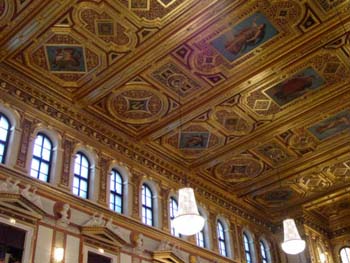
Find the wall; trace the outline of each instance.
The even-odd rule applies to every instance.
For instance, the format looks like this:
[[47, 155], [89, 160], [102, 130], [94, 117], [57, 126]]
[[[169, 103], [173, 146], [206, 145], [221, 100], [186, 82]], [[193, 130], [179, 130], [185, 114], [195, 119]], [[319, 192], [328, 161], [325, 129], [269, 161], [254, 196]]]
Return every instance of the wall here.
[[[3, 184], [9, 177], [13, 182], [19, 180], [18, 193], [21, 198], [26, 194], [25, 189], [30, 184], [30, 197], [40, 201], [42, 212], [38, 212], [35, 201], [33, 210], [37, 212], [28, 219], [35, 233], [31, 240], [32, 244], [32, 262], [38, 263], [52, 262], [55, 247], [61, 247], [65, 248], [64, 262], [84, 262], [87, 247], [97, 252], [99, 248], [104, 248], [106, 254], [116, 256], [115, 261], [120, 262], [152, 262], [152, 252], [165, 246], [162, 241], [166, 241], [166, 248], [171, 250], [186, 262], [191, 258], [203, 262], [211, 262], [219, 260], [223, 262], [245, 262], [242, 238], [243, 229], [250, 232], [252, 237], [252, 245], [256, 255], [256, 262], [260, 261], [260, 250], [257, 242], [263, 237], [272, 248], [275, 242], [269, 228], [263, 224], [257, 224], [256, 220], [250, 221], [240, 215], [241, 211], [235, 212], [230, 210], [211, 199], [201, 195], [197, 195], [200, 207], [207, 213], [208, 248], [204, 249], [196, 246], [194, 237], [176, 238], [170, 235], [168, 203], [169, 197], [180, 185], [149, 168], [147, 161], [143, 167], [127, 154], [123, 155], [109, 148], [90, 140], [85, 140], [75, 132], [64, 126], [51, 122], [43, 117], [26, 112], [22, 109], [7, 105], [13, 113], [20, 116], [11, 141], [20, 142], [18, 148], [12, 148], [7, 159], [12, 160], [0, 166], [0, 178]], [[55, 144], [55, 165], [51, 172], [50, 183], [43, 182], [29, 176], [32, 151], [35, 136], [39, 131], [48, 134]], [[72, 194], [72, 185], [74, 153], [82, 149], [88, 153], [93, 162], [93, 179], [92, 184], [95, 188], [87, 201]], [[108, 208], [109, 184], [109, 174], [110, 168], [116, 166], [122, 170], [127, 180], [126, 188], [128, 193], [126, 202], [127, 208], [124, 215], [117, 214]], [[157, 225], [153, 227], [144, 226], [141, 222], [140, 205], [140, 190], [143, 182], [151, 183], [157, 193], [155, 198], [157, 203]], [[227, 232], [230, 242], [227, 247], [232, 251], [229, 259], [219, 255], [216, 231], [216, 221], [218, 217], [225, 219], [227, 223]], [[96, 211], [101, 216], [104, 224], [97, 226], [105, 230], [103, 234], [96, 232], [93, 236], [93, 230], [88, 236], [83, 230], [85, 225], [97, 220], [93, 215]], [[28, 224], [23, 218], [23, 210], [13, 214], [5, 210], [2, 219], [7, 220], [14, 216], [19, 224], [23, 223]], [[69, 220], [62, 222], [62, 208], [64, 204], [69, 204]], [[105, 224], [112, 218], [115, 234], [111, 233]], [[279, 262], [275, 251], [271, 249], [271, 256], [272, 262]], [[101, 239], [101, 235], [110, 236]]]

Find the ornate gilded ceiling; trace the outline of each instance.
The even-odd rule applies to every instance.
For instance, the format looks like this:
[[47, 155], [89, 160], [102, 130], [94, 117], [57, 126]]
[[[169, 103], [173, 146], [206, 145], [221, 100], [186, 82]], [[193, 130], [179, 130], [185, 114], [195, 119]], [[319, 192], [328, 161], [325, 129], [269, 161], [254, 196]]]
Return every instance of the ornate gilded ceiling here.
[[[189, 168], [195, 177], [215, 185], [263, 212], [281, 210], [281, 205], [293, 207], [302, 205], [306, 206], [331, 194], [338, 193], [350, 186], [350, 2], [346, 0], [285, 1], [179, 0], [95, 0], [87, 1], [0, 0], [1, 58], [0, 70], [25, 77], [27, 81], [48, 95], [71, 104], [74, 109], [113, 128], [115, 132], [142, 146], [146, 150], [170, 162], [174, 165]], [[326, 203], [316, 216], [327, 218], [334, 206]], [[333, 208], [340, 210], [342, 205]]]

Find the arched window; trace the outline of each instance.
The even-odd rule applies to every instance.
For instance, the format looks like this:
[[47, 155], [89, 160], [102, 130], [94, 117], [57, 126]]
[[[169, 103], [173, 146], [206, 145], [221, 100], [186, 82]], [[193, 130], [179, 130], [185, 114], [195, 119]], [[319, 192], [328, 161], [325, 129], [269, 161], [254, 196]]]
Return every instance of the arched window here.
[[339, 254], [340, 252], [341, 263], [350, 263], [350, 247], [344, 247], [342, 249], [341, 247]]
[[73, 194], [83, 198], [88, 198], [89, 196], [90, 171], [90, 163], [87, 157], [81, 152], [77, 152], [76, 156], [75, 157], [74, 172], [73, 187]]
[[154, 215], [153, 210], [154, 206], [153, 201], [153, 194], [151, 189], [147, 184], [143, 184], [142, 187], [142, 194], [141, 192], [142, 198], [142, 222], [147, 225], [154, 226]]
[[0, 112], [0, 163], [5, 163], [6, 155], [9, 142], [10, 134], [11, 124], [9, 120], [5, 115]]
[[176, 230], [173, 225], [173, 219], [177, 216], [178, 210], [178, 205], [177, 201], [174, 197], [170, 197], [169, 212], [170, 219], [171, 225], [171, 234], [174, 236], [179, 237], [181, 236], [179, 232], [177, 231]]
[[45, 182], [49, 182], [50, 178], [50, 175], [52, 159], [53, 145], [51, 141], [46, 135], [42, 133], [38, 133], [35, 139], [32, 158], [31, 165], [30, 175], [33, 177]]
[[224, 227], [223, 223], [219, 220], [217, 222], [217, 230], [218, 242], [220, 255], [227, 257], [227, 243], [225, 235]]
[[244, 232], [243, 235], [244, 244], [244, 248], [246, 260], [247, 263], [251, 263], [253, 262], [252, 258], [252, 254], [250, 242], [250, 237], [247, 235], [248, 234]]
[[259, 241], [261, 254], [262, 262], [263, 263], [269, 263], [269, 259], [268, 254], [267, 245], [261, 240]]
[[205, 236], [204, 227], [201, 231], [196, 234], [196, 242], [197, 246], [204, 248], [206, 247], [206, 243]]
[[121, 175], [118, 170], [114, 169], [111, 170], [110, 183], [110, 209], [111, 209], [118, 213], [123, 213], [123, 179]]
[[[201, 231], [197, 233], [196, 234], [196, 242], [197, 246], [204, 248], [206, 248], [208, 245], [206, 241], [207, 241], [206, 238], [206, 232], [205, 232], [207, 227], [205, 222], [205, 225]], [[203, 211], [201, 210], [199, 210], [199, 213], [202, 217], [203, 215]]]

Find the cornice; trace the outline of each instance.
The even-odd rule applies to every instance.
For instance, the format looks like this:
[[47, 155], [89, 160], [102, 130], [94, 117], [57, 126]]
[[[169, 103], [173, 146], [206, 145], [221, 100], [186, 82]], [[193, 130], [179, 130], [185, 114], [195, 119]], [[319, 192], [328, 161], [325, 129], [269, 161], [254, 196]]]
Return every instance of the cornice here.
[[237, 200], [229, 197], [228, 193], [216, 187], [193, 178], [188, 171], [174, 165], [162, 159], [134, 143], [132, 139], [117, 133], [112, 129], [106, 125], [101, 124], [98, 120], [93, 118], [84, 112], [75, 110], [72, 105], [51, 98], [41, 91], [46, 89], [41, 88], [34, 84], [29, 85], [25, 83], [26, 79], [22, 77], [16, 76], [17, 72], [13, 71], [7, 72], [0, 68], [0, 74], [2, 81], [0, 88], [5, 93], [3, 99], [7, 98], [17, 104], [20, 103], [22, 106], [31, 107], [27, 110], [43, 114], [53, 122], [57, 122], [64, 127], [76, 132], [79, 138], [87, 137], [97, 145], [107, 147], [114, 152], [123, 156], [144, 168], [145, 167], [157, 175], [167, 179], [180, 185], [184, 185], [184, 178], [188, 177], [188, 183], [196, 188], [196, 192], [202, 197], [216, 205], [225, 208], [236, 215], [270, 230], [274, 227], [270, 221], [254, 212], [245, 210], [237, 204]]

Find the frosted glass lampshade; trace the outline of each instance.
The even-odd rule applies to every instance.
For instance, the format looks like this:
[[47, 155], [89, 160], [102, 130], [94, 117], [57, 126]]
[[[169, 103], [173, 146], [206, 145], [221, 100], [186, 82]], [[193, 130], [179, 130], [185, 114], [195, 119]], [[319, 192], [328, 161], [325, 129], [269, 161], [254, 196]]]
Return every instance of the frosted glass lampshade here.
[[59, 247], [55, 247], [54, 252], [54, 258], [55, 262], [62, 262], [64, 255], [64, 249]]
[[283, 221], [284, 235], [284, 242], [281, 244], [282, 248], [285, 253], [294, 255], [299, 253], [303, 251], [305, 248], [306, 244], [304, 240], [302, 240], [298, 232], [294, 219], [286, 219]]
[[173, 225], [176, 230], [181, 234], [186, 236], [193, 235], [197, 233], [203, 229], [205, 221], [205, 219], [199, 214], [195, 199], [194, 192], [192, 188], [180, 188], [178, 194], [179, 194], [178, 201], [178, 212], [177, 216], [173, 220]]

